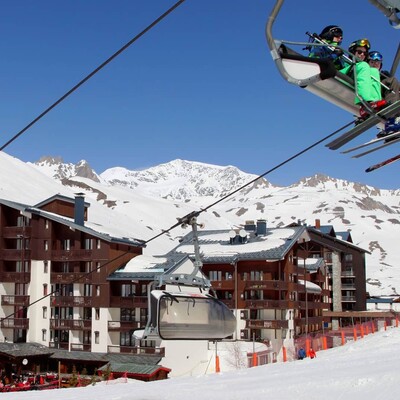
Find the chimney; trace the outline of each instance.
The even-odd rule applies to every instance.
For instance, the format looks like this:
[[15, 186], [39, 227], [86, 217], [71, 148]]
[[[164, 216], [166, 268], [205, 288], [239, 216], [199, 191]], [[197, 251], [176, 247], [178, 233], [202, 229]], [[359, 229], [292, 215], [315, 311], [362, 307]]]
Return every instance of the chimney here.
[[320, 230], [321, 226], [320, 221], [320, 219], [315, 219], [315, 228], [319, 230]]
[[267, 233], [267, 221], [263, 219], [259, 219], [258, 221], [257, 219], [257, 227], [256, 234], [259, 236], [266, 235]]
[[256, 231], [256, 226], [254, 220], [247, 220], [245, 221], [244, 230], [247, 231]]
[[85, 203], [84, 193], [76, 193], [75, 196], [74, 218], [74, 220], [75, 224], [79, 225], [84, 226]]

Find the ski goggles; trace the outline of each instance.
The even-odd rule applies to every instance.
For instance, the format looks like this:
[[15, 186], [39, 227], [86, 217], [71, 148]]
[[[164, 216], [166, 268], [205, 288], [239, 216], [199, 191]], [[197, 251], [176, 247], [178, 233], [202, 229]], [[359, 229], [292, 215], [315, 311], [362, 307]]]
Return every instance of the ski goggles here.
[[380, 61], [380, 63], [383, 59], [383, 58], [382, 54], [376, 51], [373, 51], [369, 53], [369, 59], [375, 61]]
[[368, 39], [360, 39], [362, 40], [357, 40], [354, 44], [357, 46], [362, 47], [366, 47], [368, 50], [371, 46], [370, 47], [370, 43]]
[[329, 30], [329, 33], [331, 33], [333, 37], [343, 37], [343, 32], [341, 28], [337, 27], [334, 27]]

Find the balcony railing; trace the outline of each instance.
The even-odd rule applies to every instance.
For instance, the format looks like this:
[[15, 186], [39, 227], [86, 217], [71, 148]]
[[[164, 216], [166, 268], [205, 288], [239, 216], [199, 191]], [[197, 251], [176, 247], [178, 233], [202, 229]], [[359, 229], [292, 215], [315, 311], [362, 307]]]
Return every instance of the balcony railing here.
[[1, 298], [1, 303], [3, 306], [6, 305], [26, 306], [29, 304], [29, 300], [30, 296], [22, 295], [2, 295]]
[[160, 357], [164, 357], [165, 355], [165, 349], [164, 347], [160, 348], [156, 347], [146, 347], [124, 346], [115, 346], [111, 345], [109, 346], [108, 347], [108, 352], [111, 353], [125, 353], [136, 354], [159, 355]]
[[70, 249], [72, 250], [52, 250], [51, 253], [51, 259], [54, 261], [89, 261], [92, 259], [93, 255], [93, 250], [77, 249], [79, 250]]
[[29, 283], [30, 281], [30, 273], [26, 272], [0, 272], [0, 282], [22, 283]]
[[52, 341], [50, 342], [49, 343], [49, 348], [56, 348], [60, 349], [69, 350], [69, 344], [68, 342], [64, 342]]
[[111, 296], [110, 299], [110, 307], [128, 308], [132, 308], [136, 307], [141, 308], [147, 308], [148, 306], [148, 300], [147, 296], [132, 296], [128, 297], [124, 296]]
[[144, 326], [143, 324], [137, 321], [108, 321], [108, 330], [111, 331], [129, 331], [133, 329], [138, 329]]
[[29, 327], [29, 319], [27, 318], [8, 318], [1, 320], [1, 328], [21, 329], [28, 329]]
[[91, 351], [91, 344], [73, 343], [71, 343], [70, 346], [70, 350], [73, 351]]
[[21, 238], [21, 237], [25, 238], [29, 238], [31, 235], [32, 227], [30, 226], [18, 227], [20, 226], [15, 226], [11, 227], [3, 227], [2, 232], [3, 237], [6, 238]]
[[353, 270], [345, 270], [341, 272], [341, 277], [355, 277], [355, 274]]
[[90, 320], [74, 319], [50, 319], [50, 328], [52, 329], [67, 330], [90, 330], [92, 325], [92, 321]]
[[75, 273], [51, 273], [51, 282], [54, 283], [69, 283], [73, 282], [82, 283], [91, 283], [92, 281], [91, 275], [88, 275], [84, 272]]
[[342, 296], [341, 300], [343, 301], [341, 302], [356, 302], [356, 297], [354, 296]]
[[235, 284], [233, 280], [231, 279], [227, 280], [219, 280], [211, 281], [212, 288], [216, 290], [234, 290], [235, 288]]
[[67, 307], [73, 307], [71, 306], [80, 307], [91, 307], [92, 305], [92, 297], [82, 296], [63, 296], [59, 295], [57, 296], [51, 296], [50, 300], [52, 306]]
[[2, 260], [9, 261], [16, 261], [29, 260], [31, 257], [31, 251], [28, 249], [1, 249], [0, 252], [0, 257]]
[[247, 320], [246, 323], [246, 328], [255, 329], [288, 329], [288, 321], [286, 320]]

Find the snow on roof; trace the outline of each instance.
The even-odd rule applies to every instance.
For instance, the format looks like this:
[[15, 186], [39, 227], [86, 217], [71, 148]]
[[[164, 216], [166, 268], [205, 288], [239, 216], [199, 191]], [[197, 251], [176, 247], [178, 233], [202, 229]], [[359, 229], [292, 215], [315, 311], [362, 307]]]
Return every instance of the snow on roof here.
[[[309, 281], [306, 281], [305, 287], [306, 287], [307, 292], [312, 293], [317, 293], [317, 294], [321, 293], [322, 290], [321, 287], [314, 283]], [[304, 285], [304, 280], [298, 280], [298, 283], [302, 285]]]
[[[215, 232], [211, 231], [203, 232], [199, 232], [199, 239], [200, 251], [204, 257], [215, 256], [228, 256], [246, 253], [258, 253], [278, 248], [285, 245], [290, 238], [291, 240], [297, 232], [295, 228], [278, 228], [274, 229], [269, 229], [266, 235], [260, 235], [249, 239], [248, 235], [246, 243], [230, 243], [229, 239], [229, 231], [219, 231]], [[175, 252], [188, 254], [193, 253], [194, 249], [193, 244], [186, 242], [179, 246], [175, 250]]]
[[160, 268], [155, 268], [156, 265], [159, 265], [167, 262], [167, 257], [156, 257], [148, 255], [140, 255], [135, 257], [128, 262], [123, 269], [114, 272], [116, 273], [120, 273], [141, 272], [145, 272], [149, 270], [152, 272], [164, 272], [164, 268], [158, 267]]

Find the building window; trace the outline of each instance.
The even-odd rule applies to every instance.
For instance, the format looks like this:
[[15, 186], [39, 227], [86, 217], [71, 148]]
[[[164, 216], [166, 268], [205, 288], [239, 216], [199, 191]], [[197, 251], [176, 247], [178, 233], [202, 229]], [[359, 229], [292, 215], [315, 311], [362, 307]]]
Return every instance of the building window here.
[[88, 284], [84, 284], [84, 296], [87, 297], [91, 297], [92, 295], [92, 285]]
[[85, 264], [85, 272], [88, 273], [92, 271], [92, 263], [91, 261], [87, 261]]
[[96, 241], [96, 248], [99, 249], [101, 248], [101, 241], [102, 240], [98, 239]]
[[88, 250], [92, 250], [93, 248], [93, 239], [89, 238], [85, 239], [85, 249]]
[[95, 308], [95, 319], [98, 320], [100, 319], [100, 310], [99, 308]]
[[100, 272], [101, 266], [100, 262], [96, 262], [96, 270], [99, 274]]
[[62, 271], [63, 273], [67, 273], [71, 272], [69, 270], [69, 262], [62, 262]]
[[97, 331], [94, 332], [95, 340], [95, 344], [99, 344], [100, 340], [99, 339], [99, 332]]
[[48, 261], [44, 261], [44, 265], [43, 263], [44, 267], [44, 271], [43, 271], [46, 275], [48, 272]]
[[99, 297], [100, 295], [100, 285], [96, 285], [96, 296]]
[[48, 241], [46, 240], [44, 240], [44, 250], [47, 251], [48, 251], [49, 247]]
[[43, 284], [43, 296], [47, 296], [48, 294], [48, 286], [47, 284]]
[[83, 344], [91, 344], [91, 332], [89, 331], [84, 331], [83, 334]]
[[45, 228], [46, 230], [49, 229], [49, 221], [47, 220], [45, 220]]
[[132, 342], [133, 340], [132, 335], [133, 337], [132, 332], [121, 332], [120, 337], [120, 346], [132, 346]]
[[47, 319], [47, 307], [42, 307], [42, 311], [43, 319]]
[[42, 329], [42, 341], [46, 341], [47, 339], [47, 333], [46, 329]]
[[135, 309], [133, 309], [121, 308], [121, 312], [120, 319], [122, 321], [131, 321], [131, 322], [135, 321]]
[[345, 256], [345, 261], [348, 262], [352, 262], [353, 260], [353, 254], [349, 253], [346, 253]]
[[72, 248], [71, 247], [70, 239], [64, 239], [62, 244], [63, 248], [63, 250], [68, 251]]
[[221, 281], [222, 279], [222, 271], [210, 271], [209, 274], [209, 279], [212, 281]]
[[121, 287], [121, 296], [124, 297], [131, 297], [135, 295], [136, 288], [135, 284], [122, 284]]

